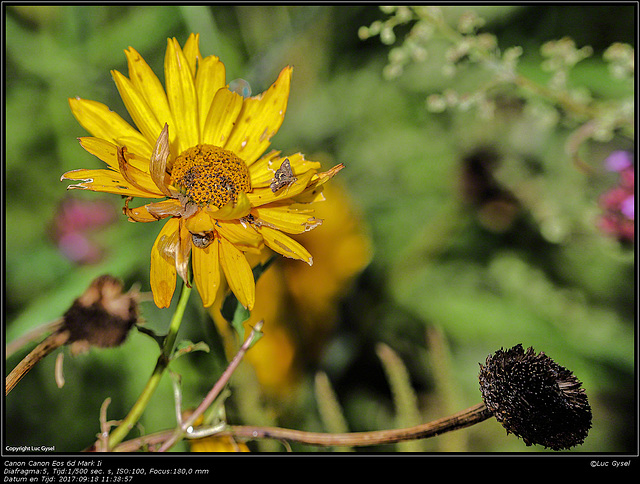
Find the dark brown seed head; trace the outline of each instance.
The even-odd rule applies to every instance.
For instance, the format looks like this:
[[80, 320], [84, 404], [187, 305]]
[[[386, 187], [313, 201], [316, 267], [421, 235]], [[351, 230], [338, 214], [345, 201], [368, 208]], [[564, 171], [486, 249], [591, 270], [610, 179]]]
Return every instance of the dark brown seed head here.
[[109, 275], [104, 275], [94, 280], [89, 287], [72, 305], [65, 313], [63, 327], [70, 332], [69, 343], [74, 344], [78, 347], [83, 345], [102, 347], [113, 347], [122, 344], [126, 338], [129, 331], [136, 322], [138, 317], [138, 302], [136, 293], [122, 293], [122, 284], [119, 280]]
[[487, 358], [485, 365], [480, 364], [480, 389], [486, 406], [507, 431], [520, 437], [527, 445], [538, 444], [556, 450], [568, 449], [583, 443], [591, 427], [592, 413], [582, 383], [567, 369], [557, 364], [543, 353], [537, 354], [531, 346], [525, 353], [523, 346], [519, 344], [506, 351], [500, 350]]

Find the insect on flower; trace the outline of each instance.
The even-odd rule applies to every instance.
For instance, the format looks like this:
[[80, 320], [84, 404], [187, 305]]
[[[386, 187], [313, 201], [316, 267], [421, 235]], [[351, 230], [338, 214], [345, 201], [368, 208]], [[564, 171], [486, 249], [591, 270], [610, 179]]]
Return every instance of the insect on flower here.
[[193, 233], [192, 236], [192, 241], [194, 245], [199, 248], [206, 248], [212, 243], [213, 239], [212, 235], [207, 233], [203, 234]]
[[294, 176], [290, 163], [289, 159], [285, 158], [281, 165], [279, 169], [275, 171], [274, 177], [271, 182], [270, 187], [274, 193], [286, 186], [290, 186], [297, 181], [297, 177]]

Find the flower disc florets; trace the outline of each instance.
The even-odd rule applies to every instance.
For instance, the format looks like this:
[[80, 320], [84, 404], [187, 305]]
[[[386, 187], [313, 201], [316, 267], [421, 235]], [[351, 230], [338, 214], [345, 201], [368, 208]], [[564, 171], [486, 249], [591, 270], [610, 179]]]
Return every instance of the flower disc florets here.
[[199, 206], [211, 204], [219, 208], [231, 201], [236, 203], [239, 193], [249, 191], [251, 187], [249, 171], [244, 161], [230, 151], [211, 145], [197, 145], [188, 149], [178, 156], [174, 162], [172, 170], [172, 181], [186, 196], [191, 202]]
[[557, 450], [567, 449], [583, 442], [591, 426], [592, 414], [585, 392], [580, 381], [567, 369], [557, 364], [543, 353], [536, 355], [532, 347], [525, 352], [520, 344], [506, 351], [500, 350], [486, 359], [486, 366], [480, 365], [479, 382], [485, 404], [507, 431], [521, 437], [527, 445], [538, 444]]

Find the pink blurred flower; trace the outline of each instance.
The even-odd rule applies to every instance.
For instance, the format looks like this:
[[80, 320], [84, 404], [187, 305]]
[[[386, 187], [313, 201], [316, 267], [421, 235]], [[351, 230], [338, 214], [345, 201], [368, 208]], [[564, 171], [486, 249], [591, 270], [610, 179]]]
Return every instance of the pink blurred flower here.
[[104, 201], [89, 201], [67, 198], [61, 202], [51, 225], [51, 237], [65, 257], [78, 264], [91, 264], [99, 262], [104, 254], [104, 249], [94, 240], [96, 231], [109, 225], [116, 220], [116, 212], [112, 204]]

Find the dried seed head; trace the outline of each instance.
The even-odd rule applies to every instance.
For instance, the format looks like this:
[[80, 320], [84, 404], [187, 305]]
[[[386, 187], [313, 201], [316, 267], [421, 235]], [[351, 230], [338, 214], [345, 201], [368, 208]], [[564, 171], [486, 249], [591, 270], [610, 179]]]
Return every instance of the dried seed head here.
[[122, 293], [122, 282], [109, 275], [105, 275], [95, 279], [83, 294], [75, 300], [64, 316], [63, 328], [69, 331], [69, 342], [77, 348], [84, 346], [113, 347], [122, 344], [126, 338], [129, 331], [136, 322], [138, 315], [138, 296], [136, 292]]
[[591, 426], [592, 414], [582, 383], [567, 369], [557, 364], [543, 353], [537, 354], [531, 346], [525, 353], [523, 346], [519, 344], [506, 351], [500, 350], [488, 357], [484, 366], [480, 364], [480, 389], [486, 406], [507, 431], [520, 437], [527, 445], [538, 444], [556, 450], [567, 449], [583, 443]]

